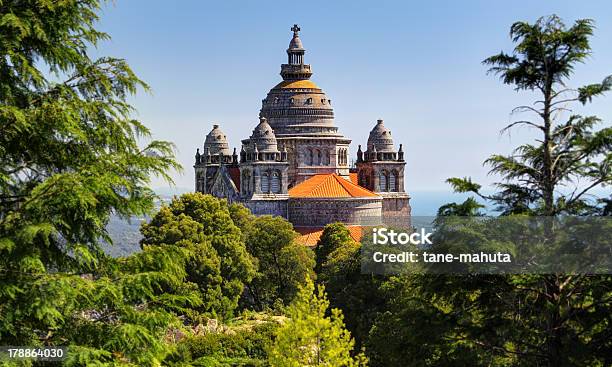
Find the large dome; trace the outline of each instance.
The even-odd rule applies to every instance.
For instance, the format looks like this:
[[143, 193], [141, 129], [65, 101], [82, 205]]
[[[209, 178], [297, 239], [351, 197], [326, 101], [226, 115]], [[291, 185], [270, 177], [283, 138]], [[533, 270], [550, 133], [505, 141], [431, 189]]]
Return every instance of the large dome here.
[[260, 117], [266, 118], [277, 137], [292, 135], [337, 135], [337, 129], [334, 125], [334, 116], [331, 101], [317, 85], [309, 79], [312, 73], [310, 65], [303, 63], [303, 55], [305, 51], [298, 36], [299, 27], [293, 26], [294, 34], [288, 50], [288, 64], [281, 64], [281, 75], [284, 80], [272, 88], [262, 102]]
[[385, 127], [382, 119], [378, 119], [377, 123], [370, 133], [368, 138], [367, 145], [368, 152], [372, 152], [375, 146], [377, 152], [394, 152], [394, 147], [393, 140], [391, 136], [391, 132]]
[[224, 155], [231, 155], [232, 153], [230, 150], [226, 135], [219, 127], [219, 125], [214, 124], [212, 130], [208, 134], [205, 139], [204, 146], [204, 154], [206, 154], [208, 148], [211, 155], [222, 153]]

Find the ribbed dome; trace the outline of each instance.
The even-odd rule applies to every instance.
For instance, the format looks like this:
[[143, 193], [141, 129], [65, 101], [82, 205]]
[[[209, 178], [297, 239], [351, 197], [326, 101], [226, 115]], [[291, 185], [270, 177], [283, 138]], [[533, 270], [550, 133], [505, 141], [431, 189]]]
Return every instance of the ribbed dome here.
[[303, 57], [305, 52], [298, 33], [300, 29], [296, 24], [291, 28], [293, 35], [287, 52], [288, 56], [287, 64], [281, 64], [281, 74], [283, 80], [271, 89], [262, 101], [262, 107], [260, 111], [260, 117], [266, 118], [277, 137], [282, 138], [294, 135], [337, 135], [337, 129], [334, 125], [334, 115], [330, 100], [320, 88], [313, 82], [309, 80], [312, 74], [311, 66], [304, 63]]
[[378, 119], [377, 123], [370, 133], [367, 143], [367, 148], [369, 152], [372, 152], [375, 146], [377, 152], [395, 152], [393, 141], [391, 136], [391, 132], [385, 127], [382, 119]]
[[277, 140], [273, 130], [266, 120], [265, 118], [260, 118], [260, 122], [255, 128], [250, 138], [250, 146], [251, 150], [256, 143], [258, 152], [263, 153], [278, 153], [279, 151], [277, 147]]
[[229, 147], [225, 133], [219, 128], [219, 125], [213, 125], [213, 129], [209, 132], [205, 139], [204, 146], [204, 154], [206, 154], [208, 148], [211, 155], [222, 153], [224, 155], [230, 155], [232, 154]]

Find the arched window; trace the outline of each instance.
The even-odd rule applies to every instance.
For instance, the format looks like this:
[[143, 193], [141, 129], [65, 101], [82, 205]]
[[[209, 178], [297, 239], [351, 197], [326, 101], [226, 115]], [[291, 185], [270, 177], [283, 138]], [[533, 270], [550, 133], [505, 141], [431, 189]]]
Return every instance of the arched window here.
[[379, 187], [380, 187], [379, 191], [384, 192], [384, 191], [388, 191], [387, 188], [387, 175], [385, 171], [381, 171], [380, 173], [379, 182]]
[[281, 191], [281, 183], [280, 174], [277, 170], [272, 173], [271, 180], [271, 192], [274, 193], [280, 193]]
[[316, 164], [320, 166], [322, 163], [322, 156], [321, 151], [317, 149], [317, 162]]
[[389, 191], [396, 192], [398, 191], [398, 185], [397, 187], [398, 181], [398, 174], [396, 170], [392, 171], [389, 177]]
[[326, 154], [325, 157], [325, 163], [328, 167], [331, 164], [330, 153], [328, 149], [325, 153]]
[[269, 174], [266, 172], [267, 173], [263, 173], [261, 177], [261, 191], [264, 193], [268, 193], [270, 188]]
[[310, 148], [308, 151], [309, 156], [308, 165], [311, 165], [311, 167], [314, 163], [314, 154], [312, 150]]

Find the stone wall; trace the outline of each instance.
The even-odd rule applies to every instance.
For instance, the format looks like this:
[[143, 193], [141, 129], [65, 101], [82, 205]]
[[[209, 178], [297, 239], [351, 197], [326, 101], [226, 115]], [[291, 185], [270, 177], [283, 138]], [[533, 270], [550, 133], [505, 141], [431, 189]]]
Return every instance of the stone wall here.
[[248, 200], [243, 203], [253, 214], [258, 215], [267, 215], [280, 216], [287, 219], [287, 200], [280, 200], [276, 199], [267, 200], [264, 199], [260, 200]]
[[383, 193], [382, 212], [382, 221], [385, 225], [406, 228], [411, 227], [411, 208], [409, 204], [410, 197], [405, 193]]
[[302, 226], [319, 227], [335, 222], [342, 222], [348, 225], [376, 225], [380, 224], [382, 209], [382, 202], [381, 198], [294, 198], [289, 200], [288, 208], [289, 220], [296, 226]]

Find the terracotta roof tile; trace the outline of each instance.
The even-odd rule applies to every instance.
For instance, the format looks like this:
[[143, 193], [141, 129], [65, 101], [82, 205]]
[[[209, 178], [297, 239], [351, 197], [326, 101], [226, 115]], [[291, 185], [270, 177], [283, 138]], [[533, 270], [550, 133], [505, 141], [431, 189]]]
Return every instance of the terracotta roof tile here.
[[309, 80], [289, 80], [287, 81], [283, 81], [276, 85], [273, 89], [320, 89], [315, 83]]
[[[323, 232], [323, 227], [296, 227], [293, 229], [301, 235], [295, 240], [301, 244], [310, 247], [315, 247], [317, 244]], [[369, 227], [357, 226], [347, 226], [351, 237], [354, 241], [359, 242], [362, 238], [364, 231]]]
[[340, 198], [373, 197], [377, 197], [378, 195], [335, 174], [320, 174], [312, 177], [290, 189], [288, 193], [290, 198]]
[[358, 174], [355, 172], [350, 172], [349, 174], [350, 180], [352, 183], [358, 185]]

